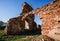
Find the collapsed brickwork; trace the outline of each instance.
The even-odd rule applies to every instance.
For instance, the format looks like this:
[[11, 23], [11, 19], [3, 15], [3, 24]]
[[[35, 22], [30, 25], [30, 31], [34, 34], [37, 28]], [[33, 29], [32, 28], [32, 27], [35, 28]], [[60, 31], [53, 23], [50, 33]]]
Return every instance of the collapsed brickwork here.
[[46, 5], [41, 7], [34, 10], [33, 10], [27, 14], [23, 16], [25, 17], [22, 18], [22, 20], [26, 19], [24, 18], [30, 14], [35, 14], [35, 12], [42, 21], [42, 29], [41, 27], [42, 31], [42, 35], [46, 35], [50, 37], [55, 39], [60, 40], [60, 0], [54, 0], [54, 1]]
[[[32, 30], [36, 29], [37, 27], [37, 25], [35, 21], [34, 22], [35, 17], [34, 14], [32, 14], [28, 15], [25, 19], [25, 21], [27, 21], [29, 25], [29, 29]], [[33, 9], [30, 5], [25, 2], [22, 4], [22, 13], [20, 14], [20, 18], [21, 16], [24, 17], [25, 13], [27, 13], [33, 10]]]
[[[25, 18], [29, 16], [27, 15], [34, 14], [35, 14], [35, 12], [42, 21], [42, 29], [41, 27], [42, 31], [42, 35], [46, 35], [50, 37], [55, 39], [60, 40], [60, 0], [54, 0], [54, 1], [46, 5], [36, 9], [31, 11], [24, 14], [22, 15], [25, 16], [20, 19], [23, 21], [27, 19]], [[22, 7], [22, 9], [23, 9], [23, 8]], [[25, 12], [26, 12], [26, 11], [25, 10]], [[13, 22], [14, 22], [14, 21], [13, 20]], [[18, 22], [17, 23], [18, 25]], [[24, 22], [23, 23], [24, 25]], [[7, 27], [6, 28], [7, 30]]]
[[6, 27], [4, 31], [4, 32], [6, 35], [15, 34], [20, 34], [22, 31], [23, 33], [26, 27], [25, 26], [25, 21], [28, 22], [28, 25], [26, 25], [30, 27], [28, 27], [29, 29], [28, 28], [29, 32], [31, 30], [36, 30], [37, 29], [37, 25], [35, 21], [34, 20], [34, 14], [31, 14], [26, 17], [25, 20], [21, 20], [21, 18], [25, 16], [22, 16], [26, 14], [24, 13], [27, 13], [33, 10], [33, 9], [28, 3], [24, 2], [22, 5], [22, 14], [21, 12], [20, 16], [9, 19], [9, 20], [6, 25]]

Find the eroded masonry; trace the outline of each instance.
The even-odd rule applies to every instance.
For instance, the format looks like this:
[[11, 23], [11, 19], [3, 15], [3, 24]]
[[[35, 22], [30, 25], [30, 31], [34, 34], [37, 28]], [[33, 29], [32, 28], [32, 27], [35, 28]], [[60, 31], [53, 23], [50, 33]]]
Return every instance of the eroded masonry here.
[[[39, 18], [42, 20], [42, 28], [41, 29], [42, 29], [42, 35], [46, 35], [52, 38], [53, 38], [58, 40], [60, 40], [60, 0], [53, 0], [54, 1], [46, 5], [36, 9], [34, 11], [33, 9], [31, 11], [29, 11], [27, 13], [23, 14], [24, 17], [21, 18], [20, 20], [24, 21], [26, 17], [28, 17], [28, 15], [30, 15], [30, 14], [37, 14]], [[33, 17], [32, 19], [32, 22], [35, 22], [33, 21], [34, 20], [34, 17], [33, 17], [34, 15], [32, 16]], [[18, 22], [15, 23], [18, 24]], [[16, 19], [15, 21], [17, 21]], [[37, 24], [35, 23], [35, 25]], [[23, 23], [24, 24], [24, 22]], [[6, 28], [7, 29], [7, 27]], [[27, 9], [26, 10], [27, 10]], [[26, 12], [26, 11], [25, 11]], [[27, 20], [28, 21], [28, 20]], [[13, 21], [14, 22], [14, 21]], [[10, 29], [10, 28], [9, 28]], [[23, 30], [23, 29], [22, 30]]]
[[24, 2], [22, 5], [22, 10], [21, 14], [17, 17], [16, 17], [9, 19], [9, 20], [6, 25], [6, 27], [4, 31], [5, 34], [7, 35], [11, 35], [12, 34], [13, 35], [20, 34], [26, 31], [28, 32], [26, 33], [30, 33], [27, 31], [34, 31], [34, 33], [37, 29], [39, 34], [40, 32], [41, 34], [41, 26], [36, 24], [35, 20], [34, 22], [35, 17], [34, 14], [30, 14], [23, 20], [22, 21], [22, 16], [23, 18], [25, 14], [33, 10], [33, 9], [28, 3]]
[[46, 35], [50, 37], [55, 39], [60, 40], [60, 0], [52, 0], [54, 1], [46, 5], [41, 7], [34, 10], [33, 10], [27, 14], [21, 19], [24, 20], [24, 18], [30, 14], [35, 14], [36, 13], [41, 20], [42, 18], [42, 29], [41, 27], [42, 31], [42, 35]]

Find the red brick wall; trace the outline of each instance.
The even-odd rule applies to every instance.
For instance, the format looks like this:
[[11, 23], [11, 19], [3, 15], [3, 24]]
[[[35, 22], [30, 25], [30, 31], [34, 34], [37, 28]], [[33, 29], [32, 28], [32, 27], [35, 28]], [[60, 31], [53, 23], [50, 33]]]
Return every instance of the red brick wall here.
[[52, 2], [40, 8], [41, 11], [38, 13], [38, 15], [42, 20], [42, 35], [46, 35], [52, 38], [60, 40], [60, 0], [59, 0]]
[[40, 19], [41, 17], [42, 23], [42, 29], [41, 27], [42, 31], [42, 35], [46, 35], [50, 37], [55, 39], [60, 40], [60, 0], [54, 0], [54, 1], [46, 5], [41, 7], [34, 10], [33, 10], [27, 14], [22, 18], [22, 20], [27, 16], [30, 14], [35, 14], [36, 13], [37, 14]]

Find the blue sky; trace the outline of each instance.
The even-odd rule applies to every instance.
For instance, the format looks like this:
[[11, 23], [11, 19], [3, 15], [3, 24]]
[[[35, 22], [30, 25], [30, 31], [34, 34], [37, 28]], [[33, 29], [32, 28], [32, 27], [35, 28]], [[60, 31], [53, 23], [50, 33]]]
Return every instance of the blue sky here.
[[[6, 22], [11, 18], [19, 16], [22, 10], [22, 4], [23, 2], [27, 2], [29, 4], [35, 9], [44, 5], [47, 4], [53, 0], [0, 0], [0, 20], [4, 22]], [[41, 24], [42, 23], [41, 20], [40, 21], [37, 15], [35, 15], [35, 22], [36, 20], [37, 24]]]

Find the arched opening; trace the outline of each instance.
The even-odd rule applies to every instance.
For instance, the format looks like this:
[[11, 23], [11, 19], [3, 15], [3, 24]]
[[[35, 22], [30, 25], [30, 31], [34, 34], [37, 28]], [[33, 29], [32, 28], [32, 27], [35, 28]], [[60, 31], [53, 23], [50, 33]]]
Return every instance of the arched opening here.
[[[31, 33], [31, 34], [41, 34], [41, 25], [42, 25], [42, 20], [38, 16], [37, 14], [34, 14], [35, 17], [34, 17], [34, 22], [32, 22], [31, 26], [29, 26], [30, 24], [27, 21], [25, 21], [25, 31], [29, 32], [29, 34]], [[30, 22], [31, 22], [32, 20]], [[29, 31], [30, 31], [30, 32]]]

